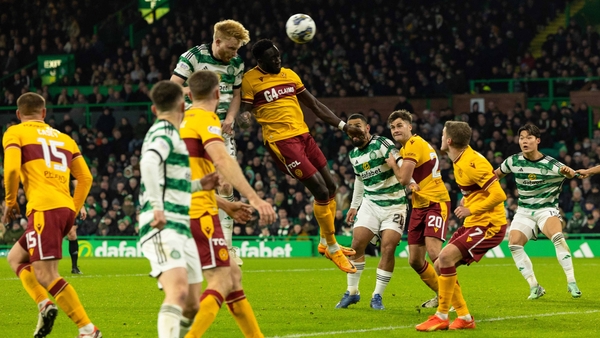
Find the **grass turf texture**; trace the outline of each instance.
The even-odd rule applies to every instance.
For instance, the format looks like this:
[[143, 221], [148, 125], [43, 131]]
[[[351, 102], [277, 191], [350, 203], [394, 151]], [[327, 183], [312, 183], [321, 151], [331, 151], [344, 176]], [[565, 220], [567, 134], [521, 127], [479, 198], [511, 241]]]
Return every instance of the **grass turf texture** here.
[[[428, 334], [416, 332], [414, 326], [434, 313], [435, 309], [418, 309], [419, 304], [434, 296], [403, 258], [398, 258], [395, 273], [382, 299], [387, 310], [375, 311], [369, 307], [370, 296], [374, 288], [377, 259], [369, 258], [360, 283], [361, 301], [347, 309], [334, 309], [346, 288], [346, 275], [335, 268], [332, 263], [323, 258], [255, 259], [244, 259], [244, 288], [266, 337], [324, 337], [328, 336], [387, 337], [423, 336]], [[469, 308], [477, 321], [477, 330], [459, 332], [430, 333], [434, 335], [447, 334], [469, 337], [600, 337], [599, 303], [600, 291], [597, 275], [600, 259], [574, 259], [576, 276], [583, 295], [581, 299], [572, 299], [568, 293], [564, 273], [555, 258], [533, 258], [536, 276], [548, 294], [535, 301], [528, 301], [529, 288], [510, 258], [498, 259], [484, 258], [481, 264], [458, 268], [458, 275]], [[155, 280], [147, 276], [149, 264], [144, 258], [86, 258], [80, 260], [80, 268], [86, 274], [75, 276], [70, 275], [70, 263], [67, 257], [60, 262], [60, 272], [76, 289], [91, 319], [102, 331], [105, 337], [156, 337], [156, 319], [164, 295], [157, 290]], [[3, 289], [0, 295], [0, 312], [3, 322], [0, 326], [0, 337], [31, 337], [37, 321], [37, 309], [3, 258], [0, 262], [0, 279]], [[205, 337], [238, 337], [242, 335], [224, 305]], [[51, 337], [75, 337], [78, 329], [60, 310]]]

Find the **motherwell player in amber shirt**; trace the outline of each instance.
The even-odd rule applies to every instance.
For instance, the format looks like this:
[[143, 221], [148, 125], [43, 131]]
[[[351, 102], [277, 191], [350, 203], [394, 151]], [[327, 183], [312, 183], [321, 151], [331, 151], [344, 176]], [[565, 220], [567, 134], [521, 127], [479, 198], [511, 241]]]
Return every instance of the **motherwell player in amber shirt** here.
[[[436, 152], [431, 145], [420, 136], [412, 134], [412, 114], [405, 110], [399, 110], [391, 113], [388, 119], [389, 126], [394, 140], [401, 143], [400, 155], [402, 162], [398, 163], [392, 155], [385, 160], [393, 170], [400, 183], [411, 188], [412, 192], [412, 210], [408, 228], [409, 262], [412, 268], [417, 272], [424, 283], [437, 293], [438, 289], [438, 272], [426, 259], [426, 253], [434, 264], [437, 260], [447, 235], [450, 200], [449, 194], [441, 178], [441, 174], [439, 170], [439, 160]], [[421, 304], [422, 307], [430, 308], [439, 306], [437, 296]]]
[[[456, 266], [479, 261], [489, 250], [499, 245], [505, 236], [507, 221], [504, 212], [503, 202], [507, 199], [500, 185], [491, 165], [485, 158], [470, 147], [471, 129], [466, 122], [447, 121], [443, 130], [441, 150], [446, 152], [453, 163], [456, 182], [465, 196], [460, 206], [454, 210], [456, 217], [465, 218], [463, 226], [456, 231], [442, 251], [437, 262], [440, 271], [439, 284], [439, 304], [436, 314], [432, 316], [425, 322], [415, 327], [419, 331], [426, 331], [466, 329], [475, 329], [475, 322], [469, 311], [463, 298], [461, 288], [457, 280]], [[456, 310], [458, 317], [450, 325], [448, 315], [451, 304]]]
[[[21, 123], [8, 129], [3, 138], [3, 145], [5, 153], [4, 168], [6, 210], [2, 220], [6, 223], [19, 213], [16, 195], [21, 181], [28, 201], [26, 213], [29, 221], [25, 233], [13, 247], [8, 256], [8, 262], [22, 282], [25, 289], [38, 306], [38, 323], [34, 333], [34, 337], [45, 337], [52, 329], [58, 310], [55, 304], [48, 299], [48, 291], [55, 299], [57, 304], [79, 328], [79, 337], [102, 337], [101, 332], [92, 324], [83, 307], [74, 288], [58, 274], [58, 260], [62, 258], [62, 241], [73, 225], [76, 212], [81, 209], [92, 184], [92, 176], [75, 142], [68, 136], [52, 128], [43, 121], [46, 115], [45, 100], [40, 95], [33, 93], [25, 93], [17, 101], [17, 116]], [[71, 173], [78, 182], [72, 198], [69, 189]]]
[[319, 252], [329, 258], [344, 272], [355, 273], [356, 269], [346, 256], [355, 255], [354, 249], [338, 246], [335, 236], [334, 218], [336, 207], [335, 197], [336, 186], [330, 174], [326, 159], [309, 132], [299, 102], [310, 108], [323, 121], [346, 132], [351, 136], [365, 138], [364, 132], [358, 128], [348, 126], [309, 93], [296, 73], [290, 69], [282, 68], [279, 49], [269, 40], [263, 39], [254, 44], [252, 53], [259, 65], [245, 74], [242, 81], [242, 124], [249, 122], [249, 111], [253, 112], [257, 120], [262, 126], [265, 145], [281, 171], [301, 181], [311, 192], [315, 198], [314, 213], [320, 228], [321, 240], [318, 248]]

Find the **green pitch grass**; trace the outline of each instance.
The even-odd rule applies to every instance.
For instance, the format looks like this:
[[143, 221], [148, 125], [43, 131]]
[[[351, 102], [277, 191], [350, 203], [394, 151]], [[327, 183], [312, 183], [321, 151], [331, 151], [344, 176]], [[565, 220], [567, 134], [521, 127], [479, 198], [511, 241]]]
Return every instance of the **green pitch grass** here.
[[[334, 309], [346, 288], [346, 276], [324, 258], [244, 259], [244, 287], [266, 337], [324, 337], [328, 336], [391, 337], [424, 336], [429, 334], [415, 332], [414, 325], [426, 320], [435, 310], [417, 308], [420, 303], [434, 296], [403, 259], [397, 259], [396, 271], [383, 297], [386, 310], [377, 312], [369, 307], [370, 296], [375, 284], [376, 258], [369, 259], [361, 280], [362, 301], [348, 309]], [[597, 276], [600, 259], [575, 259], [574, 263], [579, 286], [583, 293], [582, 299], [572, 299], [568, 293], [564, 273], [554, 258], [542, 258], [532, 259], [538, 279], [548, 292], [545, 296], [535, 301], [528, 301], [528, 286], [513, 264], [512, 259], [484, 259], [482, 263], [458, 269], [459, 280], [471, 312], [477, 320], [477, 329], [471, 331], [430, 333], [437, 336], [446, 335], [474, 337], [600, 337], [600, 285]], [[150, 264], [144, 259], [100, 258], [80, 259], [80, 266], [85, 275], [71, 276], [69, 259], [61, 261], [60, 272], [76, 289], [91, 319], [102, 331], [105, 337], [156, 337], [156, 318], [163, 295], [156, 287], [156, 282], [147, 276]], [[3, 258], [0, 262], [0, 312], [1, 316], [0, 337], [31, 337], [37, 321], [37, 309]], [[205, 337], [242, 337], [241, 333], [227, 310], [223, 308]], [[76, 337], [77, 329], [62, 311], [60, 313], [50, 337]]]

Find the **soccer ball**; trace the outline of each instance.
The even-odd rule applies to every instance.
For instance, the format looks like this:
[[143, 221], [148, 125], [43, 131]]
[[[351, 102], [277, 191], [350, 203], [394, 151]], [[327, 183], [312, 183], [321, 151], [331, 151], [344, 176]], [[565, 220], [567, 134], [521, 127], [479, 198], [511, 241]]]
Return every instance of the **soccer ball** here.
[[289, 38], [294, 42], [300, 44], [306, 43], [312, 40], [316, 32], [316, 27], [315, 23], [311, 17], [305, 14], [295, 14], [289, 18], [286, 24], [286, 32]]

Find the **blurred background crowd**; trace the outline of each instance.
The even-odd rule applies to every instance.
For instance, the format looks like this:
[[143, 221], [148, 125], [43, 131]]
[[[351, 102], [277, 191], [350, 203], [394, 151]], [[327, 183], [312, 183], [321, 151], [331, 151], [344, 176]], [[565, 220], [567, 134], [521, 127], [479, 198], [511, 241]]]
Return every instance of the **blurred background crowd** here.
[[[124, 7], [122, 1], [53, 0], [0, 1], [0, 40], [1, 106], [14, 107], [19, 94], [34, 90], [45, 97], [50, 107], [47, 122], [59, 130], [74, 136], [96, 179], [86, 202], [89, 218], [79, 222], [78, 234], [82, 236], [136, 236], [139, 184], [139, 156], [142, 140], [152, 121], [147, 114], [117, 104], [149, 101], [148, 92], [153, 83], [170, 77], [180, 55], [196, 44], [211, 43], [213, 23], [227, 17], [242, 22], [250, 32], [252, 42], [239, 51], [248, 70], [255, 65], [250, 50], [253, 42], [269, 37], [280, 47], [284, 66], [296, 71], [312, 94], [318, 97], [398, 96], [398, 103], [385, 111], [361, 111], [368, 119], [373, 133], [391, 138], [385, 118], [393, 109], [407, 109], [414, 114], [413, 130], [438, 148], [444, 121], [452, 119], [467, 121], [473, 128], [472, 147], [483, 154], [496, 167], [508, 156], [520, 151], [516, 132], [524, 123], [535, 123], [542, 131], [542, 147], [575, 170], [600, 164], [600, 131], [594, 126], [592, 137], [576, 131], [588, 130], [590, 123], [587, 104], [573, 106], [567, 102], [554, 102], [548, 108], [538, 104], [530, 108], [517, 103], [510, 109], [501, 111], [493, 101], [469, 111], [455, 111], [450, 107], [439, 110], [414, 111], [410, 99], [442, 97], [469, 92], [468, 81], [484, 79], [514, 79], [514, 92], [525, 92], [528, 97], [563, 96], [574, 90], [597, 91], [600, 75], [600, 38], [593, 25], [581, 26], [574, 20], [547, 37], [539, 57], [533, 57], [529, 48], [533, 37], [566, 8], [563, 0], [446, 1], [428, 0], [418, 1], [259, 1], [235, 2], [230, 0], [176, 1], [178, 9], [149, 26], [135, 6]], [[279, 217], [275, 224], [260, 229], [255, 219], [244, 226], [237, 224], [233, 235], [303, 237], [317, 234], [318, 228], [312, 209], [312, 196], [300, 183], [278, 171], [263, 144], [260, 128], [255, 125], [245, 130], [236, 130], [238, 162], [255, 190], [274, 205]], [[352, 196], [354, 176], [348, 157], [353, 144], [339, 131], [317, 120], [310, 131], [323, 150], [339, 187], [337, 195], [336, 231], [342, 235], [351, 235], [352, 229], [344, 221]], [[600, 178], [567, 180], [563, 186], [560, 205], [566, 220], [565, 233], [600, 233]], [[75, 62], [74, 75], [61, 77], [54, 85], [44, 85], [36, 67], [25, 67], [35, 62], [38, 55], [73, 54]], [[290, 13], [308, 12], [318, 24], [317, 36], [310, 44], [298, 45], [285, 38], [285, 23]], [[440, 169], [455, 205], [461, 194], [454, 181], [451, 162], [442, 154]], [[506, 212], [510, 219], [515, 212], [517, 194], [512, 176], [501, 182], [508, 194]], [[24, 229], [20, 221], [0, 228], [0, 242], [13, 243]], [[85, 110], [72, 104], [110, 104], [110, 107], [94, 106], [100, 117], [93, 123], [80, 123]], [[546, 83], [528, 79], [576, 77], [580, 79], [558, 81], [552, 89]], [[491, 82], [479, 89], [488, 92], [502, 92], [502, 84]], [[123, 27], [132, 27], [140, 33], [137, 40], [131, 38]], [[85, 94], [72, 86], [95, 86], [91, 93]], [[21, 190], [19, 203], [23, 212], [27, 201]], [[344, 118], [356, 111], [349, 107], [339, 113]], [[117, 21], [110, 37], [101, 33]], [[451, 231], [459, 227], [459, 220], [450, 219]], [[13, 110], [0, 110], [0, 114], [13, 114]]]

